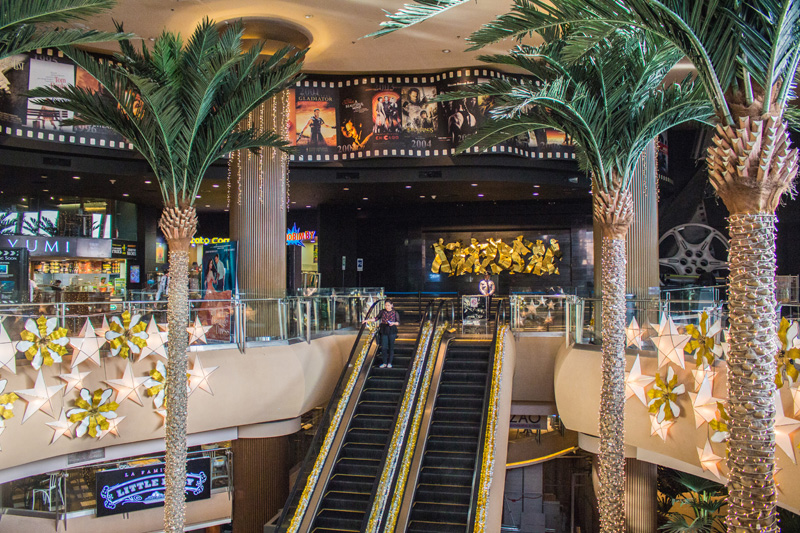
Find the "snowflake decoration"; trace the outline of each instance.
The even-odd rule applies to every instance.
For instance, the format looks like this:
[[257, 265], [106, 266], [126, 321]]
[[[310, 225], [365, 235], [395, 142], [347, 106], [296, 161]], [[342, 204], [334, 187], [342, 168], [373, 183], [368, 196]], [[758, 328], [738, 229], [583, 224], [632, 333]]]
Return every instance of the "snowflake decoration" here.
[[69, 410], [66, 414], [70, 423], [81, 422], [76, 429], [76, 437], [81, 437], [86, 434], [93, 438], [101, 437], [101, 432], [110, 429], [109, 420], [117, 418], [116, 410], [120, 406], [115, 402], [110, 401], [114, 389], [96, 389], [93, 394], [86, 388], [80, 390], [80, 398], [75, 401], [76, 408]]
[[[13, 417], [13, 405], [19, 398], [16, 393], [10, 392], [11, 393], [0, 394], [0, 424], [0, 428], [4, 427], [4, 421]], [[0, 393], [4, 391], [7, 384], [7, 380], [0, 380]]]
[[39, 370], [42, 365], [51, 366], [55, 363], [62, 363], [62, 357], [69, 353], [65, 346], [69, 343], [68, 330], [58, 326], [58, 319], [54, 317], [48, 318], [42, 315], [36, 320], [28, 319], [24, 330], [19, 334], [22, 340], [17, 343], [17, 349], [25, 354], [26, 358], [31, 362], [34, 369]]
[[783, 386], [784, 382], [788, 381], [790, 388], [797, 382], [800, 375], [794, 363], [800, 358], [800, 339], [798, 339], [798, 324], [796, 321], [790, 322], [784, 317], [780, 322], [777, 333], [779, 350], [776, 353], [776, 368], [775, 385], [779, 389]]
[[153, 398], [155, 408], [158, 409], [162, 408], [165, 403], [165, 391], [167, 371], [165, 365], [161, 360], [156, 363], [156, 368], [149, 372], [150, 378], [143, 383], [146, 388], [146, 394]]
[[709, 325], [710, 320], [708, 314], [704, 311], [700, 318], [699, 327], [692, 324], [686, 325], [686, 332], [691, 336], [691, 340], [685, 345], [684, 350], [688, 355], [694, 353], [697, 367], [708, 366], [712, 366], [716, 357], [722, 356], [722, 349], [715, 339], [716, 335], [722, 330], [719, 320], [712, 325]]
[[146, 331], [147, 324], [142, 321], [140, 315], [131, 315], [129, 311], [125, 311], [120, 317], [116, 316], [112, 317], [109, 329], [104, 335], [107, 340], [111, 349], [112, 356], [119, 356], [126, 359], [132, 354], [139, 354], [147, 344], [148, 335]]
[[717, 401], [717, 408], [715, 420], [709, 422], [709, 426], [714, 432], [710, 440], [717, 443], [724, 442], [729, 438], [729, 429], [728, 425], [730, 418], [726, 411], [723, 402]]
[[678, 379], [671, 366], [668, 370], [666, 381], [662, 379], [661, 375], [657, 373], [655, 377], [656, 382], [654, 386], [647, 394], [651, 399], [648, 404], [649, 412], [655, 416], [658, 423], [666, 421], [671, 421], [680, 415], [680, 408], [676, 403], [678, 395], [685, 393], [685, 386], [682, 384], [678, 385]]

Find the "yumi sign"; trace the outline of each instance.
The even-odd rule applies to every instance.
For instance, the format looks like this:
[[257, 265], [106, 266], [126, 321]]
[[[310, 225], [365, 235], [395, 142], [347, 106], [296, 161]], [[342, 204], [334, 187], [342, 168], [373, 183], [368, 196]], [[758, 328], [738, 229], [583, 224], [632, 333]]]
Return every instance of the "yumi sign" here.
[[[142, 466], [96, 472], [97, 499], [96, 513], [98, 517], [130, 512], [163, 506], [165, 489], [164, 463], [159, 462]], [[211, 495], [210, 478], [210, 457], [203, 457], [187, 460], [186, 502], [209, 499]]]

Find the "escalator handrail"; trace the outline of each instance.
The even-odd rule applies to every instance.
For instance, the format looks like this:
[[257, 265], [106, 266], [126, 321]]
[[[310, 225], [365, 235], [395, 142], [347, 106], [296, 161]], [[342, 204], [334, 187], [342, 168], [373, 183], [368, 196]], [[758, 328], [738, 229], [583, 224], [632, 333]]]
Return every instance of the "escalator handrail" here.
[[[506, 310], [505, 301], [500, 301], [497, 306], [492, 343], [490, 347], [486, 388], [484, 394], [483, 405], [480, 428], [482, 429], [478, 443], [478, 447], [472, 481], [472, 487], [467, 521], [468, 527], [467, 533], [473, 533], [475, 529], [476, 512], [480, 489], [480, 480], [482, 467], [484, 449], [486, 441], [486, 433], [485, 429], [488, 422], [489, 403], [491, 395], [491, 383], [495, 378], [493, 371], [495, 364], [495, 359], [496, 349], [500, 327], [504, 323], [506, 316]], [[501, 321], [501, 312], [503, 318]]]
[[348, 370], [352, 368], [362, 337], [367, 325], [365, 320], [370, 318], [374, 310], [381, 307], [385, 299], [377, 299], [367, 312], [361, 325], [347, 361], [342, 371], [326, 408], [317, 427], [317, 430], [302, 464], [301, 468], [286, 504], [276, 525], [276, 533], [284, 532], [291, 522], [291, 517], [287, 518], [287, 514], [295, 512], [297, 500], [301, 497], [309, 475], [314, 466], [321, 442], [324, 438], [333, 412], [342, 394]]

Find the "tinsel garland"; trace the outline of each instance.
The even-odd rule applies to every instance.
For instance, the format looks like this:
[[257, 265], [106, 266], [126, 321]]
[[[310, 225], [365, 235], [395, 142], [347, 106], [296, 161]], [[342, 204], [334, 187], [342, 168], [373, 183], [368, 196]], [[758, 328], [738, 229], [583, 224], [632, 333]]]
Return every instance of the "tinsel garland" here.
[[475, 520], [474, 533], [485, 533], [489, 494], [491, 484], [494, 474], [494, 458], [499, 409], [499, 396], [502, 383], [502, 375], [503, 359], [505, 355], [505, 335], [509, 327], [505, 325], [498, 328], [494, 359], [494, 365], [492, 369], [492, 377], [484, 445], [481, 468]]
[[625, 388], [625, 319], [626, 251], [624, 238], [609, 238], [604, 236], [602, 240], [602, 250], [601, 265], [603, 281], [602, 296], [602, 388], [600, 400], [599, 425], [600, 452], [599, 459], [599, 475], [600, 487], [598, 495], [601, 533], [625, 533], [624, 491], [625, 477], [624, 434]]
[[384, 462], [384, 467], [381, 473], [375, 499], [372, 505], [368, 520], [367, 533], [378, 533], [381, 529], [383, 513], [390, 496], [390, 488], [397, 467], [403, 440], [406, 434], [412, 411], [422, 375], [424, 356], [429, 346], [433, 327], [431, 322], [426, 322], [423, 328], [414, 357], [399, 412], [397, 415], [387, 457]]
[[446, 323], [437, 329], [431, 344], [431, 355], [428, 360], [420, 387], [420, 394], [416, 404], [407, 442], [401, 462], [397, 481], [390, 506], [384, 531], [388, 533], [393, 533], [396, 527], [398, 516], [406, 488], [411, 464], [415, 451], [422, 418], [424, 414], [433, 374], [442, 338], [450, 324]]
[[729, 216], [730, 245], [729, 254], [729, 298], [730, 348], [728, 358], [728, 427], [730, 435], [728, 441], [728, 503], [727, 526], [730, 533], [759, 532], [778, 532], [775, 509], [777, 495], [774, 478], [775, 466], [775, 437], [774, 433], [775, 409], [773, 402], [775, 386], [776, 321], [774, 283], [776, 266], [775, 253], [775, 216], [771, 214], [740, 215]]
[[315, 491], [320, 474], [330, 451], [335, 437], [337, 433], [357, 380], [362, 370], [368, 352], [378, 327], [377, 321], [366, 324], [367, 332], [366, 339], [353, 365], [350, 377], [344, 387], [343, 391], [333, 415], [320, 450], [312, 470], [307, 480], [296, 509], [286, 533], [297, 533], [302, 522], [312, 495]]

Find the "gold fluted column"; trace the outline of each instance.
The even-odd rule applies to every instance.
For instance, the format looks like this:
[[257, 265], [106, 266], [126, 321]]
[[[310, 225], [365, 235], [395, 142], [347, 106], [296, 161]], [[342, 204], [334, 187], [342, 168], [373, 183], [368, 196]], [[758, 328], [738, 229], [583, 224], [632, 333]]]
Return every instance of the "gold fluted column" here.
[[656, 162], [655, 143], [649, 143], [645, 151], [641, 156], [634, 171], [631, 189], [634, 205], [634, 219], [628, 233], [626, 247], [628, 258], [626, 293], [635, 294], [638, 299], [648, 298], [648, 289], [652, 287], [659, 288], [658, 237], [658, 214], [656, 180]]
[[[239, 289], [245, 298], [268, 298], [284, 296], [286, 289], [286, 213], [287, 191], [286, 176], [288, 165], [286, 156], [277, 149], [262, 149], [258, 155], [245, 150], [234, 153], [230, 163], [229, 195], [230, 213], [230, 238], [238, 243], [237, 270]], [[254, 128], [260, 131], [276, 131], [286, 136], [288, 115], [288, 92], [285, 91], [260, 106], [242, 123], [242, 127]], [[278, 335], [278, 310], [276, 305], [251, 305], [247, 314], [247, 337], [272, 337]]]
[[627, 457], [626, 462], [625, 498], [626, 520], [626, 533], [651, 533], [657, 531], [657, 465]]

